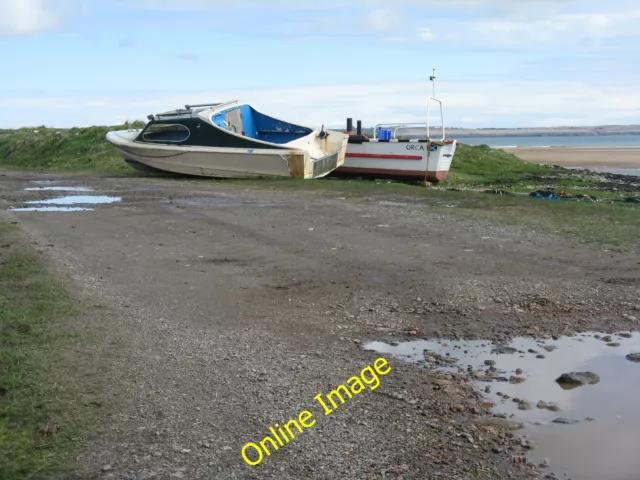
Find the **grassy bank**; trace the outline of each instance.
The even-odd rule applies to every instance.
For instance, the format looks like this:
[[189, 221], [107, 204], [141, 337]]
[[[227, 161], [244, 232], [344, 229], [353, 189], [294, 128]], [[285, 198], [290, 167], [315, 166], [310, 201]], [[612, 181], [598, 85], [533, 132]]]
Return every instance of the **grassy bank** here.
[[[105, 140], [106, 133], [111, 130], [126, 129], [129, 125], [101, 126], [83, 128], [62, 129], [44, 128], [24, 128], [16, 130], [0, 130], [0, 167], [29, 170], [64, 171], [91, 171], [121, 173], [131, 173], [135, 171], [128, 167], [112, 146]], [[135, 124], [136, 128], [142, 124]]]
[[41, 478], [44, 474], [61, 470], [75, 452], [86, 423], [88, 415], [79, 404], [76, 388], [72, 382], [74, 366], [64, 360], [64, 349], [75, 337], [61, 325], [61, 320], [79, 312], [79, 307], [61, 284], [51, 277], [41, 257], [24, 244], [19, 234], [10, 225], [0, 222], [0, 479], [7, 480], [30, 478]]

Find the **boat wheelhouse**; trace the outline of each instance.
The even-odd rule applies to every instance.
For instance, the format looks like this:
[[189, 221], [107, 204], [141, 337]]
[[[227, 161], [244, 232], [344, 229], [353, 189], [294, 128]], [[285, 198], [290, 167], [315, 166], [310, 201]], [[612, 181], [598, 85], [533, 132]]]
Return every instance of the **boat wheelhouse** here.
[[249, 105], [235, 101], [215, 104], [186, 105], [185, 108], [149, 116], [147, 125], [142, 129], [133, 129], [108, 132], [106, 137], [132, 167], [147, 172], [157, 171], [200, 176], [223, 177], [292, 177], [309, 179], [323, 177], [344, 163], [348, 135], [337, 131], [319, 130], [283, 121], [261, 113]]

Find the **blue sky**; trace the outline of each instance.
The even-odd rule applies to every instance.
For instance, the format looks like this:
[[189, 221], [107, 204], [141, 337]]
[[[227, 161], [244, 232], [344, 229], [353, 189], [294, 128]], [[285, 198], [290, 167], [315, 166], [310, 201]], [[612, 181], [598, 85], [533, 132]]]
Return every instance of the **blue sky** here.
[[396, 0], [392, 1], [282, 0], [268, 1], [235, 0], [0, 0], [0, 114], [0, 128], [43, 125], [63, 127], [118, 123], [192, 103], [238, 99], [274, 116], [312, 126], [342, 126], [349, 115], [367, 125], [396, 121], [419, 122], [426, 119], [426, 102], [431, 90], [429, 75], [436, 68], [438, 97], [443, 101], [446, 125], [470, 127], [511, 127], [640, 123], [640, 4], [635, 0]]

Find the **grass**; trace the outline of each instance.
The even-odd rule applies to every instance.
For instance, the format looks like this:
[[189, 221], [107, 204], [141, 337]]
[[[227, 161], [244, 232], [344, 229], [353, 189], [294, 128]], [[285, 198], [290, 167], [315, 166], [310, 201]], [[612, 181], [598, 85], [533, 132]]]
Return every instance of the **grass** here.
[[89, 417], [80, 405], [77, 388], [71, 381], [73, 369], [64, 359], [64, 350], [77, 336], [65, 328], [61, 320], [79, 313], [80, 308], [63, 286], [50, 275], [42, 258], [35, 252], [25, 248], [17, 231], [8, 224], [0, 222], [0, 478], [4, 480], [39, 478], [46, 473], [61, 471], [72, 460]]
[[121, 173], [135, 173], [123, 160], [112, 145], [107, 142], [105, 136], [108, 131], [144, 126], [140, 123], [115, 126], [99, 126], [84, 128], [60, 129], [42, 127], [36, 128], [24, 128], [16, 130], [0, 130], [0, 167], [54, 171], [91, 171]]

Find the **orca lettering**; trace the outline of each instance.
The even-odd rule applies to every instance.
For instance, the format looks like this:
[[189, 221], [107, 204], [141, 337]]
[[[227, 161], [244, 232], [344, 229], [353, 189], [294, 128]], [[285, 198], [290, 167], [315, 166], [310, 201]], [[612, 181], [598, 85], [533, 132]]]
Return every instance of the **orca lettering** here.
[[419, 144], [408, 144], [406, 147], [407, 150], [416, 151], [414, 150], [419, 150], [424, 151], [424, 146]]

